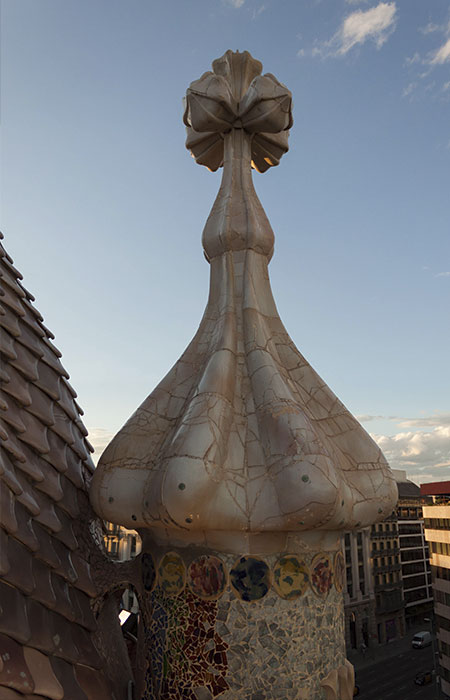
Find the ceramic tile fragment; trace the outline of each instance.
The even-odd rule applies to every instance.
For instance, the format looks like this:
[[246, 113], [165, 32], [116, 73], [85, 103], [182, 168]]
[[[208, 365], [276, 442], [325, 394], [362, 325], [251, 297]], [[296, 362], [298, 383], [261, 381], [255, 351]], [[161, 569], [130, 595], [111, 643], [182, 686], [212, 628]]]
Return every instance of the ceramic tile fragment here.
[[225, 566], [221, 559], [212, 555], [204, 555], [193, 560], [189, 566], [187, 576], [187, 583], [192, 593], [200, 598], [207, 600], [213, 600], [219, 598], [224, 592], [227, 582], [227, 576]]
[[185, 585], [186, 572], [184, 563], [180, 556], [174, 552], [167, 552], [162, 558], [158, 567], [158, 585], [166, 596], [176, 596], [182, 591]]
[[321, 553], [315, 556], [311, 564], [311, 575], [310, 580], [313, 591], [319, 596], [326, 597], [331, 589], [333, 574], [331, 563], [331, 556]]
[[278, 594], [284, 599], [291, 600], [303, 595], [305, 593], [309, 583], [310, 573], [306, 563], [294, 555], [285, 555], [277, 561], [273, 571], [274, 587]]
[[261, 559], [254, 557], [247, 556], [240, 559], [233, 567], [230, 572], [230, 583], [237, 596], [242, 600], [249, 602], [259, 600], [265, 596], [270, 588], [271, 580], [270, 570], [266, 563]]
[[338, 592], [342, 592], [344, 586], [345, 580], [345, 562], [344, 557], [340, 549], [336, 554], [334, 558], [333, 569], [333, 581], [336, 588]]

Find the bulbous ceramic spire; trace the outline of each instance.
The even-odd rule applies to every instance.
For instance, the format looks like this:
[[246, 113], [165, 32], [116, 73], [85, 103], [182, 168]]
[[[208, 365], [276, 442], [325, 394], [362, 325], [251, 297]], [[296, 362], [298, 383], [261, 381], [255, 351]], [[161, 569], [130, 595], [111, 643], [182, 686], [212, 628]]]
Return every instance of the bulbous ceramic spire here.
[[174, 367], [125, 424], [103, 453], [93, 479], [90, 499], [100, 517], [130, 527], [151, 528], [170, 539], [208, 542], [219, 532], [253, 534], [346, 529], [363, 526], [387, 517], [398, 498], [395, 483], [381, 450], [301, 355], [283, 327], [272, 296], [267, 267], [273, 251], [273, 232], [252, 184], [251, 166], [263, 171], [277, 163], [287, 148], [288, 130], [292, 124], [290, 91], [270, 74], [261, 75], [262, 66], [247, 53], [228, 52], [188, 89], [186, 103], [187, 146], [198, 162], [214, 170], [223, 165], [222, 184], [203, 233], [203, 246], [211, 267], [210, 294], [204, 315], [195, 337]]

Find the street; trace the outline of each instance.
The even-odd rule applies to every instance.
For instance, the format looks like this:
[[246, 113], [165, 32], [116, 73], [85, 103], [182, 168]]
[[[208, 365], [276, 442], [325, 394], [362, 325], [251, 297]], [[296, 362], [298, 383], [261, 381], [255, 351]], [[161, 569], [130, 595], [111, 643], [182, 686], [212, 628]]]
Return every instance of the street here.
[[392, 649], [392, 655], [374, 664], [360, 669], [356, 668], [356, 682], [360, 689], [360, 700], [408, 700], [412, 699], [435, 700], [436, 696], [434, 683], [424, 686], [419, 686], [414, 683], [415, 673], [433, 669], [432, 650], [430, 646], [423, 649], [404, 649], [396, 654], [396, 649]]

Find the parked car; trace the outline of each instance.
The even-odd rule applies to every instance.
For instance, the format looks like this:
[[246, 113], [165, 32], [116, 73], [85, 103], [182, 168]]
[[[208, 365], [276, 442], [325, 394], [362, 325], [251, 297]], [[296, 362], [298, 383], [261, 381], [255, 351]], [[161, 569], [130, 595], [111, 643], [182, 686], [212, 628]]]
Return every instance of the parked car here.
[[426, 685], [432, 682], [432, 672], [430, 671], [424, 671], [426, 672], [421, 672], [415, 675], [415, 684], [420, 685]]
[[422, 648], [431, 645], [432, 641], [431, 637], [431, 633], [428, 631], [420, 631], [413, 636], [412, 643], [412, 648]]

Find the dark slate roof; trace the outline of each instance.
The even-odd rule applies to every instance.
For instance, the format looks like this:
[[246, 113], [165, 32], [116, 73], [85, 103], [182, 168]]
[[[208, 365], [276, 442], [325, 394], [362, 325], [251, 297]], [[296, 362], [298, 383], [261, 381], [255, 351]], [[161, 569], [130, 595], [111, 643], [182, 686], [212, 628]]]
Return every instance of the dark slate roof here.
[[69, 375], [60, 362], [61, 352], [52, 344], [53, 334], [44, 326], [42, 317], [33, 305], [34, 298], [23, 286], [21, 276], [0, 242], [1, 294], [0, 298], [1, 356], [0, 435], [2, 442], [0, 477], [0, 698], [7, 700], [38, 698], [56, 700], [121, 700], [126, 695], [109, 682], [105, 659], [98, 641], [101, 636], [92, 608], [100, 591], [91, 565], [95, 557], [108, 568], [109, 563], [94, 542], [88, 529], [95, 516], [88, 505], [87, 486], [94, 467], [89, 453], [94, 450], [86, 439], [87, 432], [81, 419], [82, 411], [75, 400], [76, 394], [68, 382]]

